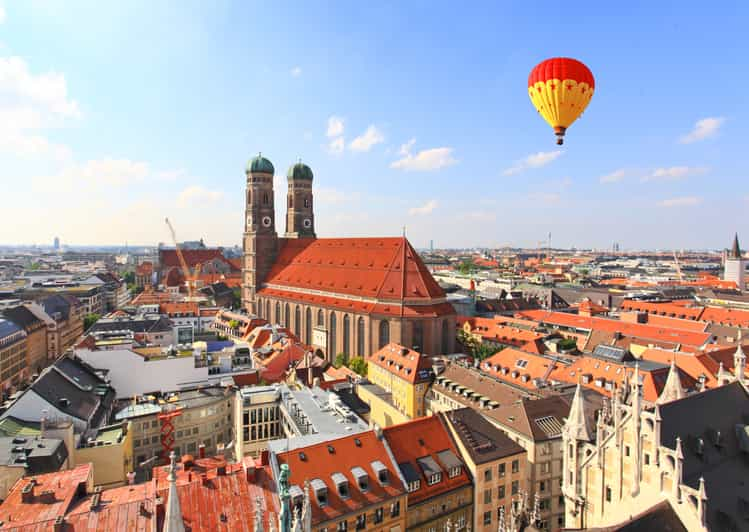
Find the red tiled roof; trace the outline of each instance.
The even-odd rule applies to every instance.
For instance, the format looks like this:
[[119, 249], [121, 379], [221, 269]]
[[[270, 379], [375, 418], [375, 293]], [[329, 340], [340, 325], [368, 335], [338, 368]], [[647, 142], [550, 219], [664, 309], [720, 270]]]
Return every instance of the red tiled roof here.
[[[409, 504], [416, 504], [432, 497], [447, 493], [462, 486], [471, 486], [471, 480], [464, 464], [459, 475], [450, 478], [448, 474], [448, 467], [441, 462], [438, 453], [447, 450], [452, 451], [460, 460], [460, 454], [447, 429], [439, 416], [431, 416], [417, 419], [385, 428], [383, 433], [398, 465], [408, 463], [420, 477], [420, 488], [408, 494]], [[436, 461], [442, 470], [441, 480], [430, 486], [419, 465], [417, 459], [429, 457]]]
[[150, 261], [145, 261], [140, 264], [136, 266], [135, 273], [138, 276], [150, 276], [153, 271], [153, 265]]
[[645, 339], [670, 342], [692, 346], [702, 346], [711, 338], [711, 333], [689, 331], [671, 328], [646, 325], [599, 317], [588, 317], [559, 312], [539, 310], [519, 312], [519, 316], [543, 323], [585, 330], [595, 330], [617, 332], [623, 335]]
[[[400, 316], [401, 310], [400, 304], [378, 304], [335, 297], [300, 293], [270, 288], [264, 288], [258, 291], [258, 295], [307, 304], [315, 306], [322, 306], [355, 313], [391, 316]], [[406, 303], [403, 313], [403, 317], [435, 317], [449, 315], [455, 313], [454, 309], [450, 303], [441, 303], [430, 305], [410, 305]]]
[[432, 374], [431, 370], [432, 363], [430, 358], [422, 355], [416, 351], [391, 342], [370, 356], [367, 360], [371, 363], [384, 369], [390, 373], [412, 384], [419, 382], [430, 381]]
[[[218, 258], [226, 262], [227, 260], [220, 249], [212, 249], [181, 250], [182, 255], [188, 267], [193, 268], [199, 264]], [[181, 268], [181, 264], [179, 258], [175, 249], [159, 249], [159, 262], [162, 269], [169, 267], [174, 267]]]
[[302, 344], [288, 342], [282, 349], [273, 351], [267, 358], [257, 361], [261, 371], [261, 378], [267, 382], [275, 382], [281, 379], [286, 371], [292, 364], [301, 360], [308, 351]]
[[545, 382], [549, 375], [555, 369], [557, 364], [554, 359], [513, 348], [506, 348], [483, 360], [480, 366], [481, 370], [501, 381], [508, 382], [527, 389], [533, 390], [538, 389], [533, 379], [540, 379]]
[[[22, 496], [22, 490], [31, 483], [31, 478], [25, 477], [18, 480], [11, 489], [0, 507], [0, 521], [4, 523], [3, 530], [8, 530], [10, 526], [20, 529], [28, 525], [30, 529], [37, 529], [30, 526], [37, 523], [50, 524], [59, 516], [64, 516], [75, 499], [80, 490], [93, 487], [93, 473], [91, 464], [82, 464], [71, 470], [56, 472], [33, 476], [34, 482], [32, 501], [23, 503]], [[43, 492], [51, 492], [49, 500], [44, 499]]]
[[[703, 352], [693, 353], [677, 352], [659, 349], [647, 349], [640, 354], [639, 358], [643, 360], [669, 364], [674, 360], [678, 369], [687, 374], [697, 382], [701, 375], [705, 375], [705, 383], [707, 388], [713, 388], [718, 386], [717, 375], [719, 367], [719, 362], [714, 359], [710, 354]], [[731, 354], [735, 351], [735, 347]]]
[[168, 302], [159, 304], [159, 313], [166, 314], [171, 317], [177, 314], [197, 316], [198, 312], [198, 304], [194, 302]]
[[495, 342], [520, 346], [528, 342], [533, 342], [544, 337], [543, 334], [533, 331], [510, 326], [491, 318], [481, 318], [477, 317], [467, 320], [471, 326], [471, 332], [480, 336], [486, 340]]
[[[318, 290], [341, 294], [387, 300], [445, 298], [445, 293], [433, 278], [409, 242], [403, 237], [389, 238], [341, 238], [319, 239], [290, 239], [284, 240], [274, 265], [266, 279], [266, 283], [279, 286]], [[403, 273], [405, 254], [405, 280]]]
[[[288, 464], [290, 468], [290, 483], [303, 488], [304, 482], [319, 478], [327, 487], [327, 504], [322, 507], [318, 504], [314, 490], [310, 490], [310, 503], [312, 510], [312, 524], [316, 525], [349, 514], [360, 511], [365, 508], [392, 500], [405, 494], [405, 489], [384, 444], [373, 431], [369, 431], [300, 448], [277, 455], [279, 465]], [[349, 487], [349, 498], [342, 498], [331, 476], [336, 473], [340, 473], [347, 479]], [[368, 475], [368, 490], [363, 492], [358, 487], [357, 481], [351, 470], [356, 467], [361, 467]], [[384, 485], [379, 484], [377, 474], [372, 465], [376, 461], [381, 462], [388, 471], [389, 483]]]

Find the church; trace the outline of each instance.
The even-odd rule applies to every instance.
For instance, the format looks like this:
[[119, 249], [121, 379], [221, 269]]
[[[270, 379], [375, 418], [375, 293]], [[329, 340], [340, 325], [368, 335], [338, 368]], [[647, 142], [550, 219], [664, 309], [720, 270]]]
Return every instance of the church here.
[[300, 340], [331, 361], [338, 355], [366, 357], [392, 341], [430, 355], [450, 353], [454, 350], [456, 317], [455, 310], [406, 237], [317, 238], [314, 224], [313, 171], [301, 161], [290, 167], [287, 174], [288, 186], [284, 236], [279, 238], [276, 228], [273, 182], [275, 170], [272, 162], [258, 153], [246, 166], [246, 206], [243, 244], [242, 283], [242, 303], [246, 311], [290, 329]]

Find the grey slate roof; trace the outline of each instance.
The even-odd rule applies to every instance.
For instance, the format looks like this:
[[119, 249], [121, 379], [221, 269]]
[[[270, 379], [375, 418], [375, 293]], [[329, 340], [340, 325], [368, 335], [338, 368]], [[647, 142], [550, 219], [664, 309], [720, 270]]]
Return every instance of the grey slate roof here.
[[660, 411], [662, 419], [660, 443], [674, 450], [677, 436], [681, 438], [683, 455], [683, 479], [685, 484], [698, 489], [700, 476], [704, 478], [708, 501], [707, 508], [708, 527], [712, 530], [748, 530], [749, 526], [743, 509], [749, 500], [749, 453], [742, 451], [739, 442], [737, 428], [749, 425], [749, 395], [741, 384], [736, 382], [662, 405]]
[[27, 332], [38, 324], [43, 322], [23, 304], [12, 308], [5, 309], [2, 313], [5, 318], [11, 321], [20, 327], [24, 328]]
[[483, 417], [480, 413], [473, 409], [466, 407], [443, 414], [455, 430], [455, 433], [467, 450], [473, 463], [481, 464], [496, 460], [500, 458], [524, 452], [523, 448], [511, 439], [502, 431]]

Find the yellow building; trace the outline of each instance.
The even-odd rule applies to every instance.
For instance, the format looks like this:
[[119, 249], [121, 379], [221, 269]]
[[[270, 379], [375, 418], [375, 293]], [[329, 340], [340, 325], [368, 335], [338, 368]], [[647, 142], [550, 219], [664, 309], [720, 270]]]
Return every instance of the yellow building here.
[[396, 409], [410, 418], [420, 417], [426, 414], [425, 403], [426, 395], [433, 375], [431, 359], [415, 351], [394, 343], [389, 343], [371, 356], [368, 360], [368, 381], [391, 394], [392, 403]]
[[367, 383], [358, 383], [356, 386], [356, 393], [359, 399], [368, 405], [370, 409], [368, 420], [370, 426], [375, 424], [382, 428], [409, 421], [409, 417], [403, 412], [397, 408], [393, 402], [391, 393], [376, 385]]

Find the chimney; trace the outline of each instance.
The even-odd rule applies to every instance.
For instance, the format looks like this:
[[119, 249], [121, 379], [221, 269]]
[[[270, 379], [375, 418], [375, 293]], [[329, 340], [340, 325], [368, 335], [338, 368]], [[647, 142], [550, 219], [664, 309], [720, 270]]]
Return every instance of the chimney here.
[[38, 499], [41, 503], [50, 504], [56, 502], [56, 496], [54, 490], [44, 490], [39, 494]]
[[225, 476], [227, 471], [227, 465], [224, 459], [223, 461], [218, 462], [216, 469], [217, 476]]
[[29, 503], [33, 502], [34, 498], [33, 489], [36, 482], [33, 478], [21, 489], [21, 499], [22, 503]]
[[269, 452], [266, 448], [266, 450], [261, 451], [260, 458], [261, 464], [262, 466], [269, 465]]
[[252, 484], [255, 480], [255, 465], [253, 460], [250, 464], [250, 462], [245, 462], [245, 466], [246, 480]]
[[199, 458], [203, 459], [204, 457], [205, 459], [205, 444], [201, 443], [199, 446]]
[[61, 515], [62, 516], [59, 516], [54, 520], [53, 529], [54, 532], [64, 532], [65, 528], [65, 517]]

